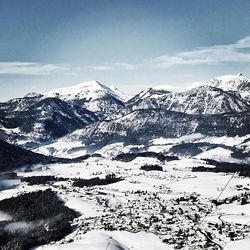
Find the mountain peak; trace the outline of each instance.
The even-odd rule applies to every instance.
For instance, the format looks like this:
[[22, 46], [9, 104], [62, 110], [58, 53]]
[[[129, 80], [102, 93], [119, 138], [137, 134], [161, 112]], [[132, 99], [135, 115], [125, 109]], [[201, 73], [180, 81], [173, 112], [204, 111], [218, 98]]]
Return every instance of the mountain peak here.
[[107, 95], [119, 100], [120, 101], [125, 101], [130, 98], [128, 97], [117, 89], [118, 88], [113, 87], [109, 87], [103, 84], [96, 80], [92, 80], [90, 81], [82, 82], [76, 85], [67, 87], [59, 88], [52, 90], [45, 94], [45, 97], [56, 97], [66, 101], [75, 100], [75, 99], [90, 100], [88, 99], [94, 100], [107, 96]]
[[30, 98], [35, 97], [39, 97], [43, 96], [39, 93], [33, 92], [31, 92], [27, 94], [23, 97], [29, 97]]
[[100, 88], [104, 88], [107, 87], [99, 82], [100, 81], [94, 80], [89, 80], [91, 81], [82, 82], [72, 87], [75, 87], [73, 88], [81, 87], [85, 88], [92, 87], [98, 88], [102, 89]]
[[224, 75], [213, 79], [207, 82], [209, 86], [219, 88], [225, 91], [232, 91], [245, 92], [249, 92], [250, 90], [250, 79], [247, 78], [242, 75], [242, 73], [235, 75]]
[[246, 79], [248, 78], [244, 77], [242, 73], [238, 73], [240, 74], [234, 75], [229, 74], [220, 76], [215, 78], [216, 79], [220, 81], [224, 81], [228, 82], [233, 81], [240, 79]]

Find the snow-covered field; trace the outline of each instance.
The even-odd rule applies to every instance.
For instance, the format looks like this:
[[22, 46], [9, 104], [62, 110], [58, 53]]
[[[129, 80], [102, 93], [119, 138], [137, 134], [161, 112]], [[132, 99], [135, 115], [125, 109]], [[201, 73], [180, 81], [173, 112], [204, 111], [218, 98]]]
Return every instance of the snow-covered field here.
[[[42, 162], [79, 162], [66, 164], [58, 163], [45, 165], [27, 166], [25, 152], [29, 155], [29, 160], [34, 160], [32, 152], [20, 151], [20, 165], [15, 166], [24, 168], [17, 170], [17, 176], [11, 172], [0, 177], [0, 200], [39, 190], [51, 188], [67, 207], [75, 210], [77, 215], [69, 209], [74, 215], [67, 222], [68, 230], [60, 238], [61, 240], [45, 246], [37, 246], [39, 250], [43, 249], [132, 250], [153, 250], [182, 249], [196, 250], [205, 249], [212, 250], [223, 249], [227, 250], [250, 249], [250, 179], [239, 175], [250, 176], [250, 171], [246, 168], [250, 163], [250, 135], [249, 130], [250, 80], [239, 74], [222, 76], [186, 89], [173, 89], [168, 86], [162, 86], [145, 89], [133, 97], [123, 93], [114, 87], [108, 87], [97, 81], [82, 82], [74, 86], [55, 89], [43, 95], [32, 93], [0, 104], [0, 138], [13, 145], [5, 145], [0, 153], [0, 157], [7, 156], [2, 162], [3, 170], [7, 169], [8, 164], [14, 168], [13, 163], [19, 164], [14, 144], [47, 156]], [[0, 232], [15, 216], [0, 211]], [[117, 161], [119, 153], [127, 160], [138, 152], [148, 152], [147, 157], [142, 155], [128, 162]], [[35, 183], [44, 183], [31, 185], [21, 179], [32, 176]], [[241, 168], [240, 173], [227, 173], [235, 169]], [[57, 231], [49, 230], [45, 222], [43, 232]], [[203, 172], [191, 171], [196, 167]], [[80, 162], [86, 154], [89, 158]], [[72, 229], [72, 233], [61, 239]], [[5, 237], [0, 233], [0, 241]], [[68, 158], [62, 160], [54, 157]], [[17, 237], [10, 235], [16, 241]], [[35, 208], [35, 213], [40, 211]]]
[[234, 242], [230, 242], [225, 248], [225, 250], [248, 250], [249, 248], [250, 243], [250, 239], [246, 239], [242, 240]]
[[132, 233], [124, 231], [98, 231], [94, 230], [85, 234], [81, 239], [77, 239], [75, 242], [64, 245], [45, 246], [36, 248], [38, 250], [43, 250], [41, 249], [50, 250], [67, 250], [69, 249], [80, 250], [84, 249], [89, 250], [102, 250], [106, 249], [113, 250], [127, 250], [131, 249], [136, 250], [172, 250], [173, 248], [161, 242], [161, 240], [156, 236], [150, 233], [142, 232], [136, 233]]
[[[121, 142], [110, 144], [100, 148], [87, 146], [75, 138], [81, 134], [81, 130], [77, 130], [68, 137], [64, 137], [51, 144], [42, 146], [34, 150], [34, 152], [66, 158], [73, 158], [88, 154], [98, 153], [107, 158], [111, 158], [120, 153], [127, 153], [136, 150], [142, 150], [145, 148], [146, 151], [161, 152], [169, 154], [178, 154], [178, 150], [176, 153], [172, 153], [172, 148], [178, 146], [189, 143], [202, 144], [209, 144], [214, 147], [211, 149], [207, 149], [205, 145], [204, 148], [201, 147], [202, 152], [193, 156], [198, 159], [207, 158], [221, 161], [236, 162], [240, 163], [242, 160], [231, 157], [232, 147], [243, 149], [245, 153], [250, 153], [250, 137], [249, 135], [241, 137], [229, 137], [225, 136], [219, 137], [209, 137], [198, 133], [184, 136], [177, 138], [159, 138], [151, 140], [148, 145], [127, 145]], [[250, 157], [244, 160], [246, 164], [250, 162]], [[190, 157], [190, 153], [186, 153], [184, 157]]]
[[[155, 158], [139, 157], [130, 162], [115, 161], [109, 158], [93, 157], [80, 163], [68, 164], [55, 164], [44, 166], [37, 166], [33, 172], [17, 172], [20, 177], [47, 175], [69, 178], [69, 181], [59, 181], [52, 184], [38, 185], [31, 186], [24, 182], [11, 189], [7, 189], [0, 192], [0, 200], [26, 192], [50, 188], [56, 191], [67, 206], [77, 211], [80, 215], [72, 222], [75, 228], [71, 235], [60, 241], [37, 249], [86, 249], [90, 250], [115, 249], [127, 249], [136, 250], [173, 249], [178, 246], [184, 249], [187, 245], [192, 249], [219, 249], [218, 245], [228, 250], [245, 248], [238, 248], [250, 241], [242, 240], [249, 237], [250, 204], [240, 205], [240, 195], [250, 191], [250, 179], [235, 175], [219, 198], [222, 200], [228, 197], [239, 196], [238, 200], [228, 201], [216, 207], [211, 201], [219, 196], [232, 174], [201, 172], [192, 172], [192, 167], [206, 165], [202, 159], [184, 158], [168, 162], [161, 162]], [[72, 179], [77, 178], [87, 179], [95, 177], [103, 178], [112, 173], [124, 180], [109, 185], [79, 188], [72, 186]], [[146, 164], [157, 164], [163, 167], [163, 171], [144, 171], [139, 168]], [[208, 232], [212, 235], [215, 248], [204, 248], [207, 236], [203, 236]], [[241, 232], [234, 238], [235, 242], [231, 242], [232, 238], [227, 233], [232, 232]], [[189, 234], [185, 243], [180, 230]], [[224, 224], [228, 226], [220, 231], [217, 225]], [[112, 224], [113, 230], [108, 229], [103, 224]], [[0, 219], [9, 215], [1, 214]], [[205, 218], [201, 225], [197, 222]], [[196, 232], [198, 225], [201, 232]], [[195, 216], [200, 217], [196, 223]]]

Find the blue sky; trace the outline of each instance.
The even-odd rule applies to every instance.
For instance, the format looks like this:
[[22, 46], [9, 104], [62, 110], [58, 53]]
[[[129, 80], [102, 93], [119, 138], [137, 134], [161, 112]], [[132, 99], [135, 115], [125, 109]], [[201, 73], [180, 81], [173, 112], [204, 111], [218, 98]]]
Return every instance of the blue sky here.
[[182, 87], [195, 82], [205, 81], [216, 76], [226, 74], [236, 74], [240, 72], [249, 77], [250, 73], [250, 0], [210, 0], [206, 1], [194, 0], [149, 0], [47, 0], [0, 0], [0, 101], [24, 95], [29, 92], [45, 92], [53, 88], [73, 85], [83, 81], [96, 80], [108, 85], [114, 85], [123, 91], [132, 94], [150, 86], [168, 84]]

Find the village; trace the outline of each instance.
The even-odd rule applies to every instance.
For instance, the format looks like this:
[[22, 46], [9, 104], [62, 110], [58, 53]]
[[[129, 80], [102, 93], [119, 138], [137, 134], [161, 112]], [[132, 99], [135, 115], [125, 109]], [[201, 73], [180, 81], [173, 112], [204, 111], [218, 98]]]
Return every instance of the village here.
[[[123, 192], [103, 186], [99, 187], [75, 188], [71, 189], [76, 197], [95, 203], [100, 207], [101, 216], [96, 216], [84, 218], [79, 217], [75, 219], [73, 223], [78, 228], [71, 238], [61, 241], [60, 244], [70, 242], [81, 239], [82, 235], [92, 230], [121, 231], [126, 231], [136, 233], [143, 231], [152, 233], [156, 235], [165, 243], [171, 245], [176, 249], [185, 249], [188, 245], [189, 249], [221, 249], [225, 246], [227, 242], [243, 239], [250, 235], [250, 230], [248, 226], [239, 224], [224, 222], [220, 217], [216, 210], [216, 206], [212, 203], [210, 199], [202, 198], [195, 193], [189, 194], [187, 193], [177, 198], [171, 199], [165, 199], [163, 195], [172, 192], [167, 186], [162, 186], [159, 193], [148, 191], [127, 191]], [[218, 217], [216, 221], [205, 219], [208, 217]], [[70, 192], [68, 186], [66, 192]]]

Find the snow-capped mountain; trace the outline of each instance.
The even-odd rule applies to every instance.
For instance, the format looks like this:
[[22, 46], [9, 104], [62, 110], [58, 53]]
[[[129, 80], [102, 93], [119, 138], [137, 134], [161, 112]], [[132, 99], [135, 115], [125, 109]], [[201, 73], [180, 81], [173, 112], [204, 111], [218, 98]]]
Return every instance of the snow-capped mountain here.
[[249, 102], [242, 98], [240, 94], [235, 92], [224, 91], [221, 89], [206, 85], [182, 92], [172, 92], [159, 96], [151, 96], [139, 99], [133, 103], [130, 104], [133, 110], [147, 108], [159, 108], [168, 110], [172, 111], [181, 112], [189, 114], [219, 114], [231, 112], [243, 112], [249, 110], [250, 107]]
[[[249, 208], [250, 197], [249, 190], [250, 114], [249, 103], [243, 94], [250, 93], [245, 85], [226, 87], [218, 84], [217, 80], [213, 87], [210, 83], [185, 91], [171, 91], [167, 89], [151, 88], [143, 91], [127, 102], [117, 94], [117, 90], [103, 86], [97, 82], [59, 90], [43, 95], [31, 93], [22, 98], [15, 99], [0, 104], [0, 190], [9, 189], [0, 193], [0, 229], [4, 242], [0, 241], [4, 249], [24, 249], [47, 243], [39, 249], [64, 247], [68, 248], [99, 249], [110, 247], [114, 249], [146, 249], [183, 249], [184, 245], [193, 249], [221, 249], [228, 243], [229, 237], [234, 242], [248, 234]], [[200, 234], [196, 234], [194, 229], [202, 224]], [[220, 199], [221, 190], [227, 190]], [[149, 236], [152, 244], [147, 244]], [[97, 245], [92, 243], [98, 238]]]
[[99, 117], [104, 118], [111, 116], [116, 113], [119, 108], [123, 106], [125, 101], [130, 97], [124, 94], [114, 87], [108, 87], [102, 84], [97, 81], [90, 81], [88, 82], [84, 82], [74, 86], [56, 89], [49, 92], [45, 94], [45, 97], [55, 97], [67, 102], [74, 104], [87, 109], [91, 111], [96, 113]]
[[125, 101], [130, 97], [121, 92], [115, 87], [114, 86], [108, 87], [104, 85], [97, 81], [92, 80], [94, 81], [83, 82], [77, 85], [69, 87], [55, 89], [50, 91], [44, 96], [49, 97], [54, 97], [56, 96], [66, 101], [75, 100], [76, 98], [80, 99], [84, 99], [89, 100], [87, 99], [91, 98], [91, 100], [99, 99], [105, 95], [109, 95], [121, 101]]
[[244, 135], [249, 133], [249, 118], [250, 104], [246, 97], [249, 93], [249, 80], [242, 76], [223, 76], [209, 81], [204, 85], [183, 91], [171, 91], [163, 87], [155, 87], [144, 90], [130, 99], [113, 87], [108, 87], [96, 81], [86, 82], [70, 87], [62, 88], [53, 90], [44, 95], [36, 94], [29, 94], [22, 98], [14, 99], [4, 103], [0, 103], [0, 138], [28, 146], [30, 142], [49, 143], [64, 136], [70, 141], [78, 140], [88, 145], [121, 141], [131, 142], [141, 140], [148, 140], [159, 137], [177, 137], [194, 133], [201, 133], [207, 135], [230, 135], [234, 136], [238, 134]]
[[250, 106], [250, 102], [247, 98], [250, 92], [250, 80], [240, 75], [238, 76], [227, 75], [209, 81], [204, 85], [183, 91], [166, 91], [151, 89], [144, 90], [128, 101], [127, 105], [134, 110], [138, 109], [159, 108], [179, 112], [183, 112], [189, 114], [221, 114], [231, 112], [243, 112], [249, 110]]
[[124, 142], [127, 144], [147, 144], [148, 141], [157, 138], [174, 138], [192, 134], [199, 133], [208, 136], [234, 136], [238, 135], [243, 136], [249, 134], [250, 129], [250, 125], [249, 121], [250, 113], [246, 112], [240, 113], [236, 112], [222, 115], [195, 115], [169, 111], [162, 109], [139, 109], [141, 110], [136, 110], [120, 118], [109, 121], [101, 121], [74, 132], [66, 136], [63, 141], [79, 141], [86, 146], [96, 145], [99, 147], [112, 143], [119, 142]]
[[43, 95], [35, 93], [30, 93], [24, 96], [24, 97], [12, 99], [6, 102], [0, 102], [0, 112], [4, 112], [8, 113], [16, 111], [21, 111], [26, 108], [41, 100], [41, 99]]
[[[0, 168], [0, 172], [3, 171], [9, 171], [13, 169], [15, 169], [26, 164], [38, 164], [46, 160], [46, 157], [42, 155], [34, 153], [34, 152], [26, 150], [16, 146], [10, 144], [4, 141], [0, 140], [0, 149], [1, 155]], [[15, 155], [15, 157], [12, 156]]]
[[129, 100], [128, 99], [127, 104], [132, 104], [132, 105], [137, 102], [140, 102], [141, 100], [148, 99], [156, 99], [161, 97], [166, 94], [170, 93], [170, 91], [168, 89], [164, 88], [159, 88], [155, 87], [153, 88], [149, 88], [142, 91], [133, 97]]
[[250, 89], [250, 79], [249, 79], [245, 77], [241, 74], [237, 74], [239, 75], [226, 75], [218, 77], [207, 82], [208, 85], [214, 87], [219, 88], [225, 91], [234, 91], [238, 92], [244, 96], [245, 95], [249, 95]]
[[3, 104], [4, 109], [1, 109], [0, 117], [1, 125], [1, 138], [10, 141], [18, 143], [21, 141], [30, 145], [35, 143], [39, 143], [43, 141], [47, 142], [65, 135], [68, 133], [97, 121], [98, 119], [93, 112], [65, 102], [56, 98], [45, 98], [33, 103], [29, 106], [23, 107], [23, 103], [21, 100], [22, 109], [18, 106], [15, 110], [10, 112]]

